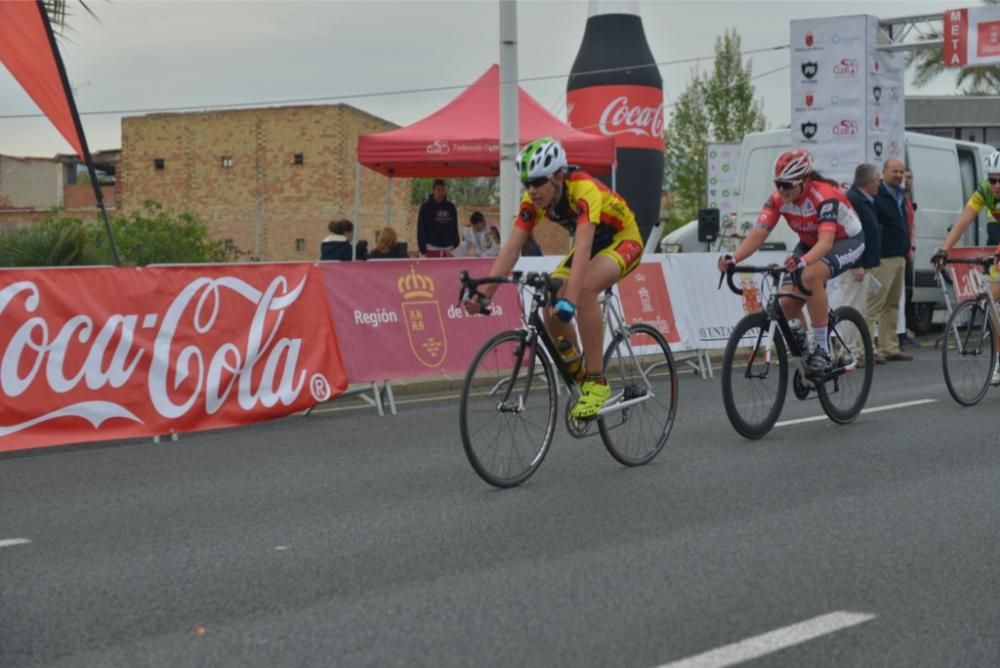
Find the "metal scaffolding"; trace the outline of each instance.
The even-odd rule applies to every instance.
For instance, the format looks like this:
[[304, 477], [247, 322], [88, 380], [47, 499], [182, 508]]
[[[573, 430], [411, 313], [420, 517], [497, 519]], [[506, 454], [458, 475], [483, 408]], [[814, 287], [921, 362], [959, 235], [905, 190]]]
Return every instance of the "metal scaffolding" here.
[[944, 11], [939, 13], [908, 16], [879, 20], [880, 41], [884, 42], [877, 47], [881, 51], [908, 51], [943, 47], [943, 31]]

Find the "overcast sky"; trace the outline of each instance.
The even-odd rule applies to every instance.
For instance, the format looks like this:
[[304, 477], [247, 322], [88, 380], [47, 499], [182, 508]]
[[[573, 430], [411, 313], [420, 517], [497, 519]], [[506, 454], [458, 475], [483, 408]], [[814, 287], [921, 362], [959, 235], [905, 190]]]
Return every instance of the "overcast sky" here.
[[[412, 123], [445, 104], [499, 59], [498, 4], [495, 0], [437, 1], [239, 1], [121, 0], [88, 2], [98, 16], [97, 22], [71, 1], [73, 32], [61, 47], [80, 112], [113, 110], [120, 113], [82, 116], [91, 150], [119, 148], [121, 111], [246, 103], [275, 103], [288, 100], [332, 98], [455, 85], [455, 90], [351, 98], [343, 101], [400, 125]], [[654, 58], [662, 62], [712, 55], [716, 37], [729, 27], [740, 31], [744, 52], [788, 44], [790, 19], [869, 13], [882, 18], [941, 13], [943, 9], [981, 4], [973, 1], [787, 1], [642, 1], [638, 3]], [[522, 84], [540, 103], [565, 120], [565, 86], [589, 14], [587, 1], [522, 0], [517, 5], [520, 78], [552, 77]], [[72, 150], [43, 118], [11, 119], [11, 115], [38, 114], [37, 108], [4, 68], [0, 67], [0, 154], [44, 157]], [[789, 49], [750, 55], [754, 75], [782, 69], [754, 81], [770, 127], [781, 127], [789, 122]], [[661, 65], [666, 101], [671, 103], [690, 81], [693, 63]], [[924, 89], [907, 89], [908, 94], [953, 94], [955, 76], [948, 74]], [[708, 59], [700, 67], [712, 68]]]

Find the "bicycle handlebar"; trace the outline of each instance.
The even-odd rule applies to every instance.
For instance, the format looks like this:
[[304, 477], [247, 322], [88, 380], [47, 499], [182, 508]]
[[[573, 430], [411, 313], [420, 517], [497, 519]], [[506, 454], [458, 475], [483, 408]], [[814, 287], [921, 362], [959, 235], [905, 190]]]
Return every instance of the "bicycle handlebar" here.
[[[943, 260], [944, 264], [953, 264], [974, 265], [979, 266], [982, 270], [987, 271], [993, 266], [995, 261], [1000, 255], [993, 255], [991, 256], [982, 256], [974, 258], [951, 258], [945, 257]], [[938, 271], [944, 281], [950, 285], [954, 283], [951, 277], [946, 271]]]
[[517, 284], [544, 290], [549, 303], [555, 303], [558, 291], [564, 282], [560, 279], [554, 279], [546, 272], [531, 272], [513, 271], [507, 276], [490, 276], [479, 278], [471, 278], [465, 269], [460, 274], [461, 286], [458, 301], [460, 306], [466, 297], [479, 299], [481, 313], [487, 315], [491, 313], [490, 305], [491, 299], [480, 292], [479, 286], [489, 284]]
[[[784, 274], [789, 274], [796, 288], [805, 296], [812, 296], [813, 292], [804, 287], [801, 281], [802, 268], [789, 273], [783, 265], [775, 264], [764, 266], [739, 265], [729, 264], [724, 275], [730, 289], [736, 294], [742, 296], [743, 290], [735, 285], [733, 281], [733, 275], [736, 273], [764, 273], [774, 277], [779, 277]], [[719, 286], [721, 289], [722, 276], [720, 276]]]

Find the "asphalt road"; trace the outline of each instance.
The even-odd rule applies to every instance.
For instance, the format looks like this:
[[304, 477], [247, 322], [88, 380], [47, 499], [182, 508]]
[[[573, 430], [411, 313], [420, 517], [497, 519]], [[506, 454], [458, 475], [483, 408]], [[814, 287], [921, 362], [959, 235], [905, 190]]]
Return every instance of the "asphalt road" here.
[[[683, 375], [677, 424], [663, 453], [645, 468], [625, 469], [613, 461], [598, 440], [573, 441], [561, 430], [540, 471], [520, 488], [499, 492], [478, 479], [461, 452], [455, 397], [423, 397], [401, 405], [398, 417], [377, 418], [371, 410], [332, 410], [244, 429], [185, 436], [177, 443], [137, 442], [53, 449], [0, 459], [0, 666], [90, 667], [185, 666], [723, 666], [756, 655], [750, 666], [995, 666], [1000, 664], [1000, 591], [998, 389], [975, 408], [960, 408], [945, 392], [938, 354], [924, 347], [916, 360], [877, 367], [869, 407], [928, 401], [865, 415], [846, 427], [823, 421], [785, 424], [760, 441], [747, 442], [732, 430], [722, 408], [719, 383]], [[798, 402], [789, 394], [782, 421], [823, 414], [816, 400]]]

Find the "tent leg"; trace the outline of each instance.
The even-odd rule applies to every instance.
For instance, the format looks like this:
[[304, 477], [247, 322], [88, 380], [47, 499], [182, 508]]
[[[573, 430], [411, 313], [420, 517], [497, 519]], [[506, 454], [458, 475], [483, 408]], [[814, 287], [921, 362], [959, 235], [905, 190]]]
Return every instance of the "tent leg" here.
[[392, 225], [392, 178], [388, 176], [387, 181], [387, 213], [386, 226], [391, 227]]

